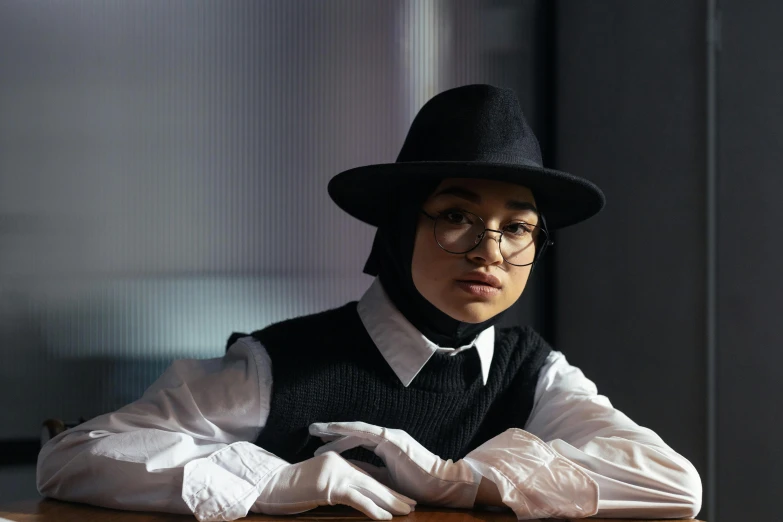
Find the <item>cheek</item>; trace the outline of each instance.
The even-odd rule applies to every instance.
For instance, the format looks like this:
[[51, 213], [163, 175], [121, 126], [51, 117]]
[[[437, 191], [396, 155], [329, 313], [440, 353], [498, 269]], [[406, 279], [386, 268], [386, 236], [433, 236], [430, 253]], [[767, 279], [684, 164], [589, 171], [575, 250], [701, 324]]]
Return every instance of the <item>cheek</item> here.
[[531, 270], [530, 265], [525, 267], [519, 267], [515, 268], [511, 275], [510, 281], [512, 281], [507, 298], [513, 302], [515, 302], [522, 294], [526, 286]]
[[415, 242], [411, 270], [414, 283], [420, 293], [426, 296], [432, 293], [431, 290], [438, 285], [439, 281], [446, 278], [445, 270], [443, 270], [442, 255], [446, 253], [440, 249], [431, 236], [431, 230], [427, 229], [426, 231], [419, 230]]

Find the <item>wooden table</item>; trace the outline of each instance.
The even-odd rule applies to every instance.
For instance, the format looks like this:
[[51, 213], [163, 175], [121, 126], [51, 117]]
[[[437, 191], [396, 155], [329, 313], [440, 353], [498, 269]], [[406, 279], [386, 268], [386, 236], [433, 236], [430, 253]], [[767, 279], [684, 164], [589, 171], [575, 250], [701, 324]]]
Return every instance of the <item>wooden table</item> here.
[[[156, 513], [121, 511], [47, 499], [13, 502], [0, 506], [0, 517], [16, 522], [154, 522], [195, 520], [193, 516]], [[510, 510], [504, 512], [455, 510], [421, 507], [417, 507], [416, 511], [407, 516], [394, 517], [393, 522], [513, 522], [517, 519]], [[276, 517], [253, 514], [242, 520], [275, 520], [287, 522], [301, 521], [370, 520], [359, 512], [346, 507], [336, 506], [327, 508], [321, 508], [297, 515], [281, 517]], [[630, 522], [629, 520], [593, 518], [589, 521], [618, 522]], [[672, 522], [669, 520], [657, 522]]]

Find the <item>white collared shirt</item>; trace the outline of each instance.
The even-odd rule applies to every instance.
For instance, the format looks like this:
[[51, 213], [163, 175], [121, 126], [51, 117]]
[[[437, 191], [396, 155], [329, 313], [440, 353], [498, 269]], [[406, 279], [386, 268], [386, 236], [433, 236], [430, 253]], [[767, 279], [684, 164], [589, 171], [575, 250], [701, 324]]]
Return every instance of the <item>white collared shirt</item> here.
[[487, 328], [479, 334], [473, 342], [461, 347], [441, 347], [432, 342], [422, 334], [400, 313], [387, 296], [377, 277], [357, 305], [357, 310], [362, 322], [381, 353], [402, 383], [407, 388], [434, 353], [443, 352], [453, 355], [475, 347], [479, 356], [484, 385], [487, 381], [494, 352], [494, 327]]
[[[118, 410], [92, 419], [51, 439], [43, 448], [38, 459], [37, 482], [40, 493], [49, 497], [122, 509], [191, 513], [182, 498], [197, 492], [211, 497], [216, 505], [226, 505], [242, 495], [236, 491], [238, 481], [211, 475], [207, 485], [197, 478], [200, 465], [232, 470], [251, 462], [253, 468], [241, 469], [242, 477], [263, 476], [267, 466], [278, 466], [278, 458], [254, 444], [269, 415], [272, 384], [272, 363], [264, 347], [251, 336], [238, 340], [222, 358], [175, 361], [140, 399]], [[539, 374], [533, 408], [524, 430], [541, 440], [541, 452], [554, 452], [589, 475], [598, 487], [597, 515], [612, 517], [672, 518], [694, 516], [701, 507], [701, 481], [693, 465], [665, 444], [652, 430], [639, 426], [615, 408], [577, 368], [569, 364], [562, 353], [553, 350]], [[408, 386], [436, 351], [478, 350], [485, 384], [494, 354], [494, 328], [485, 329], [469, 346], [442, 348], [429, 341], [392, 305], [377, 279], [358, 303], [358, 313], [378, 349], [404, 385]], [[513, 451], [498, 451], [505, 455], [502, 465], [524, 475], [532, 459], [515, 459]], [[492, 454], [492, 440], [482, 446], [485, 454]], [[546, 502], [547, 492], [539, 490], [538, 503]], [[522, 505], [508, 505], [523, 517]], [[482, 465], [501, 467], [501, 463], [488, 461]], [[552, 492], [552, 503], [563, 491]]]

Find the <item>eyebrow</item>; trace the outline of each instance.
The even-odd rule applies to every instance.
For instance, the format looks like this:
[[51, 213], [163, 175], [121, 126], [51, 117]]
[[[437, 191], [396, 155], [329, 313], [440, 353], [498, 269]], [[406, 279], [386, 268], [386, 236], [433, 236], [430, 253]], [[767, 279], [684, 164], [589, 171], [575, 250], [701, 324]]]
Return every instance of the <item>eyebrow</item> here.
[[[446, 187], [436, 193], [433, 197], [437, 197], [443, 195], [452, 195], [469, 201], [475, 204], [480, 204], [481, 200], [480, 196], [474, 192], [461, 187]], [[507, 209], [523, 211], [524, 210], [530, 210], [537, 213], [539, 211], [534, 204], [524, 201], [508, 200], [505, 205]]]

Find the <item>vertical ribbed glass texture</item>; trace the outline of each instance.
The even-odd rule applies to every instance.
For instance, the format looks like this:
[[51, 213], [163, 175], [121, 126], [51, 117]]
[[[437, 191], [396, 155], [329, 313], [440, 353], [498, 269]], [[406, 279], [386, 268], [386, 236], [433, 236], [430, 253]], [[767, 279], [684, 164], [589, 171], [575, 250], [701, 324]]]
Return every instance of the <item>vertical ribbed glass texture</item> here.
[[368, 2], [362, 0], [231, 2], [184, 1], [70, 2], [11, 0], [0, 3], [0, 393], [15, 405], [0, 410], [0, 438], [37, 436], [40, 421], [48, 416], [68, 419], [98, 414], [136, 398], [174, 357], [219, 357], [230, 332], [258, 329], [274, 321], [325, 309], [359, 297], [371, 280], [361, 272], [374, 230], [342, 213], [329, 199], [325, 188], [332, 174], [357, 165], [394, 161], [414, 114], [428, 98], [444, 89], [469, 82], [490, 82], [521, 87], [525, 98], [532, 71], [530, 28], [536, 24], [537, 2], [424, 1]]

